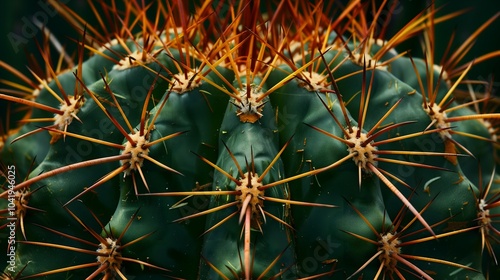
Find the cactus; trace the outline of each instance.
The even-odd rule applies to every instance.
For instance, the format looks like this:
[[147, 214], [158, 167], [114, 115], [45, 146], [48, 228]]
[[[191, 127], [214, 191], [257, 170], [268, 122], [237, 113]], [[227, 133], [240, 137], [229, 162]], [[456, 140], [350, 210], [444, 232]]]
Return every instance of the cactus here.
[[[22, 113], [15, 128], [9, 129], [9, 120], [2, 121], [2, 238], [4, 279], [338, 279], [496, 279], [500, 273], [497, 262], [499, 231], [495, 223], [499, 212], [498, 125], [500, 114], [493, 111], [496, 100], [489, 86], [485, 92], [472, 92], [468, 100], [459, 95], [476, 83], [466, 75], [477, 65], [500, 55], [497, 51], [481, 55], [472, 61], [461, 61], [479, 34], [499, 17], [499, 13], [484, 23], [472, 37], [456, 49], [448, 49], [439, 64], [434, 60], [434, 25], [461, 15], [438, 16], [434, 4], [420, 13], [391, 38], [375, 27], [382, 12], [395, 7], [352, 0], [346, 5], [297, 1], [242, 2], [203, 1], [188, 5], [181, 1], [156, 2], [148, 6], [134, 1], [92, 6], [97, 25], [90, 25], [64, 4], [51, 0], [52, 6], [78, 30], [82, 37], [75, 39], [76, 53], [71, 56], [61, 49], [56, 61], [47, 40], [39, 44], [46, 72], [22, 73], [2, 62], [1, 66], [18, 77], [21, 81], [5, 81], [0, 98]], [[397, 46], [417, 35], [422, 36], [424, 58], [415, 57]], [[75, 61], [62, 68], [64, 57], [72, 57]]]

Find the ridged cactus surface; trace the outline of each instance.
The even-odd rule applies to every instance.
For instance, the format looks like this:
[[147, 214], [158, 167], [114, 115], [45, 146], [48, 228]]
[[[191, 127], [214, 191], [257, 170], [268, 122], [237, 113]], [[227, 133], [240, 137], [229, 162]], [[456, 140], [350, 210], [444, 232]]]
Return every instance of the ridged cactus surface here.
[[[499, 16], [485, 20], [474, 36], [456, 49], [448, 49], [440, 62], [434, 60], [435, 25], [463, 14], [439, 16], [433, 4], [421, 12], [394, 36], [388, 37], [376, 25], [393, 6], [353, 0], [345, 4], [299, 1], [197, 1], [186, 6], [183, 1], [160, 1], [147, 5], [139, 1], [93, 5], [97, 25], [92, 26], [61, 2], [47, 1], [82, 34], [70, 42], [78, 49], [73, 56], [60, 49], [56, 58], [48, 39], [39, 44], [45, 72], [15, 70], [2, 62], [0, 66], [19, 77], [19, 81], [3, 81], [0, 98], [8, 103], [13, 116], [21, 116], [12, 128], [8, 119], [2, 122], [2, 225], [0, 230], [5, 279], [477, 279], [498, 279], [500, 272], [497, 262], [500, 177], [498, 173], [498, 114], [494, 112], [497, 99], [488, 85], [482, 93], [471, 90], [473, 85], [485, 83], [467, 76], [473, 67], [500, 55], [498, 51], [482, 54], [470, 62], [461, 58], [473, 49], [473, 40]], [[411, 52], [396, 48], [409, 38], [421, 36], [424, 57], [412, 57]]]

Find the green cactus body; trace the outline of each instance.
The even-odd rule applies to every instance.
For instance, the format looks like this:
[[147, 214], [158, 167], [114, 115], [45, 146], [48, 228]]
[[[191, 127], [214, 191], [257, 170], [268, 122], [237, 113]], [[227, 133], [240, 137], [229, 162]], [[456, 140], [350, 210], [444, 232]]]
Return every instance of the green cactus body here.
[[[370, 236], [369, 226], [363, 226], [363, 221], [348, 205], [347, 200], [364, 212], [375, 225], [381, 225], [385, 222], [390, 223], [389, 219], [384, 217], [384, 208], [378, 182], [368, 178], [359, 187], [357, 170], [347, 167], [353, 161], [349, 159], [347, 163], [331, 170], [300, 180], [289, 182], [293, 200], [332, 204], [341, 207], [342, 211], [331, 210], [326, 213], [324, 209], [295, 206], [291, 207], [297, 231], [297, 252], [299, 271], [302, 276], [318, 273], [326, 273], [332, 268], [329, 262], [349, 254], [349, 268], [342, 274], [355, 272], [356, 265], [361, 266], [363, 258], [375, 247], [369, 246], [353, 250], [358, 240], [342, 231], [353, 231]], [[284, 161], [288, 163], [286, 173], [290, 176], [329, 166], [344, 158], [348, 155], [347, 147], [343, 144], [319, 133], [306, 125], [324, 129], [338, 136], [343, 137], [341, 130], [336, 126], [332, 118], [314, 91], [309, 91], [300, 86], [297, 80], [293, 80], [271, 97], [274, 105], [290, 112], [301, 112], [285, 126], [292, 131], [283, 131], [284, 137], [292, 137], [289, 150], [283, 157]], [[323, 94], [324, 103], [329, 97], [334, 106], [331, 110], [340, 114], [340, 105], [331, 94], [327, 99]], [[352, 175], [345, 176], [348, 172]]]
[[[302, 1], [277, 3], [242, 2], [237, 5], [208, 1], [191, 5], [191, 16], [181, 2], [152, 5], [158, 8], [151, 19], [149, 7], [126, 1], [124, 13], [102, 3], [105, 14], [123, 23], [123, 30], [91, 35], [100, 38], [118, 37], [97, 49], [82, 42], [74, 67], [57, 73], [56, 77], [41, 83], [26, 100], [1, 92], [0, 98], [14, 104], [33, 107], [18, 129], [6, 133], [0, 154], [2, 163], [2, 237], [4, 279], [338, 279], [493, 279], [500, 275], [495, 253], [498, 249], [499, 179], [496, 156], [499, 113], [480, 113], [490, 99], [484, 98], [468, 103], [452, 96], [468, 83], [469, 62], [459, 70], [434, 65], [433, 58], [411, 58], [395, 49], [400, 41], [374, 36], [366, 24], [368, 11], [357, 0], [350, 3], [331, 21], [334, 5], [316, 6]], [[418, 15], [419, 24], [404, 27], [408, 34], [433, 31], [432, 15]], [[64, 6], [50, 0], [64, 16], [72, 15]], [[83, 60], [83, 49], [91, 49], [93, 54]]]
[[[256, 123], [242, 123], [237, 116], [238, 107], [230, 103], [227, 108], [220, 130], [219, 156], [216, 164], [234, 178], [238, 180], [238, 184], [219, 172], [215, 173], [213, 181], [213, 190], [215, 194], [211, 197], [209, 209], [240, 201], [239, 203], [228, 208], [209, 215], [206, 227], [208, 231], [204, 237], [204, 244], [202, 254], [207, 262], [216, 267], [221, 268], [221, 272], [228, 277], [232, 277], [233, 273], [245, 278], [245, 271], [250, 271], [244, 257], [244, 246], [240, 243], [242, 231], [247, 230], [249, 226], [253, 268], [251, 277], [256, 278], [262, 275], [267, 277], [280, 274], [280, 270], [285, 268], [293, 270], [295, 260], [293, 248], [286, 250], [292, 240], [292, 234], [290, 228], [272, 219], [270, 215], [290, 224], [288, 207], [281, 203], [269, 201], [264, 198], [275, 198], [286, 200], [289, 196], [289, 191], [287, 185], [280, 185], [261, 191], [257, 190], [267, 184], [281, 179], [284, 175], [283, 164], [280, 160], [274, 164], [265, 176], [261, 177], [278, 153], [279, 145], [277, 130], [270, 104], [266, 105], [262, 113], [263, 117]], [[217, 278], [217, 273], [206, 265], [200, 272], [210, 278]], [[239, 190], [238, 195], [225, 196], [216, 194], [218, 190]], [[245, 210], [241, 207], [246, 197], [251, 197], [248, 213], [239, 214]], [[230, 215], [235, 215], [230, 219], [219, 226], [215, 225]], [[250, 212], [250, 224], [246, 224], [245, 219]], [[272, 265], [273, 261], [278, 258], [279, 265]], [[250, 86], [256, 87], [257, 77]], [[220, 252], [220, 248], [227, 248], [227, 252]], [[247, 80], [244, 84], [251, 82]], [[254, 95], [258, 93], [253, 90]]]

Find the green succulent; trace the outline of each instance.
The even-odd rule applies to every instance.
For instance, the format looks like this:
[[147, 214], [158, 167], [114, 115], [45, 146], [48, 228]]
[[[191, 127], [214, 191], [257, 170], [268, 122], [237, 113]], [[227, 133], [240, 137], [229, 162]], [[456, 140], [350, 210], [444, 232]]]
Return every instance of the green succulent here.
[[[499, 239], [497, 226], [500, 179], [498, 172], [498, 120], [492, 88], [467, 76], [476, 65], [499, 56], [498, 51], [478, 55], [474, 61], [462, 59], [473, 47], [473, 40], [500, 15], [490, 18], [460, 47], [447, 50], [441, 63], [435, 57], [435, 26], [462, 13], [439, 16], [434, 5], [430, 5], [390, 37], [378, 25], [384, 13], [394, 11], [394, 4], [351, 1], [346, 4], [309, 1], [201, 1], [187, 5], [180, 1], [142, 3], [135, 1], [91, 4], [93, 26], [61, 1], [50, 0], [52, 7], [80, 32], [81, 37], [72, 41], [76, 48], [74, 56], [61, 48], [56, 60], [48, 39], [39, 44], [46, 72], [16, 70], [3, 61], [0, 65], [21, 81], [3, 81], [0, 97], [16, 112], [17, 127], [7, 129], [11, 121], [3, 120], [1, 158], [3, 175], [1, 201], [3, 223], [0, 243], [5, 250], [3, 279], [331, 279], [494, 279], [500, 274], [495, 253]], [[416, 35], [422, 37], [422, 59], [398, 48]], [[483, 85], [486, 91], [474, 92], [475, 84]], [[74, 62], [61, 63], [70, 56]]]

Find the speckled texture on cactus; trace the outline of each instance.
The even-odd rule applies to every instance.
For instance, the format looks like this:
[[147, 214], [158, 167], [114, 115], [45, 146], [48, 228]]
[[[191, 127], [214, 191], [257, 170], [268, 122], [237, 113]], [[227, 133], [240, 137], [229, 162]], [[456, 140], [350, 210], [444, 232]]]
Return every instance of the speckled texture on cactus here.
[[[434, 57], [434, 25], [462, 15], [438, 16], [432, 4], [395, 35], [387, 38], [378, 25], [382, 13], [395, 7], [354, 0], [345, 5], [302, 1], [197, 1], [186, 6], [183, 1], [159, 1], [146, 6], [140, 1], [125, 1], [125, 5], [99, 4], [95, 6], [96, 27], [88, 24], [65, 4], [49, 0], [55, 10], [79, 30], [82, 37], [69, 41], [78, 49], [73, 56], [60, 49], [59, 59], [50, 58], [48, 38], [39, 44], [46, 72], [16, 70], [0, 64], [20, 79], [3, 83], [0, 96], [19, 117], [16, 127], [8, 129], [9, 121], [2, 121], [2, 217], [3, 279], [432, 279], [495, 279], [500, 275], [496, 255], [500, 238], [496, 219], [499, 214], [498, 129], [500, 114], [495, 112], [490, 86], [463, 99], [463, 93], [478, 83], [467, 75], [480, 62], [499, 56], [498, 51], [479, 55], [473, 62], [461, 59], [472, 47], [474, 36], [457, 49], [449, 49], [440, 63]], [[422, 36], [423, 58], [396, 47], [413, 36]], [[497, 19], [498, 15], [485, 20], [475, 36]]]

